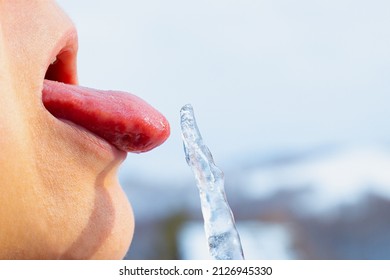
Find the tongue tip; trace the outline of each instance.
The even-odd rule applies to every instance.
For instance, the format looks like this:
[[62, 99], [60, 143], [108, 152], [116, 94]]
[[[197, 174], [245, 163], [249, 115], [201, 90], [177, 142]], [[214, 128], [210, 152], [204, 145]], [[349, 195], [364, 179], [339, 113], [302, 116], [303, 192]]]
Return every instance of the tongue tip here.
[[122, 135], [118, 135], [118, 138], [110, 140], [110, 142], [119, 149], [126, 152], [137, 153], [142, 153], [150, 151], [164, 143], [170, 135], [170, 126], [168, 121], [161, 115], [162, 120], [159, 121], [159, 124], [151, 127], [149, 126], [147, 133], [141, 133], [129, 136], [128, 134], [124, 136]]

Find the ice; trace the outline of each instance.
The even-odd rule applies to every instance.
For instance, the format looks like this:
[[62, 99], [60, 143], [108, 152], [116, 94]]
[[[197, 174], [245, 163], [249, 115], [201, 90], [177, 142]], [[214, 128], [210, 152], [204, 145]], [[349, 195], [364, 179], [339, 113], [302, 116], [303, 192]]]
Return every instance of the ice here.
[[214, 259], [223, 260], [237, 260], [244, 259], [241, 243], [235, 224], [233, 215], [227, 201], [224, 189], [224, 174], [215, 164], [211, 153], [208, 148], [204, 143], [198, 128], [196, 122], [192, 106], [188, 104], [183, 106], [180, 112], [181, 120], [181, 128], [185, 154], [187, 163], [192, 168], [199, 191], [205, 231], [208, 242], [209, 251]]

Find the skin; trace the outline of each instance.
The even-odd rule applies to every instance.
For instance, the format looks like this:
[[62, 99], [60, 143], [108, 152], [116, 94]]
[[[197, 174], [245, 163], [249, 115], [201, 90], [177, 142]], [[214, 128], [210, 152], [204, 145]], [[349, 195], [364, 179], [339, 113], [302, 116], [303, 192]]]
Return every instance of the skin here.
[[65, 82], [76, 84], [75, 63], [77, 48], [77, 42], [73, 24], [54, 1], [38, 1], [0, 0], [0, 108], [2, 113], [0, 120], [0, 171], [0, 259], [122, 259], [129, 248], [133, 234], [134, 220], [131, 207], [117, 180], [118, 167], [126, 155], [80, 128], [55, 118], [42, 105], [42, 85], [51, 57], [56, 55], [64, 45], [67, 45], [65, 56], [67, 60], [67, 66], [62, 65], [66, 73], [61, 77]]

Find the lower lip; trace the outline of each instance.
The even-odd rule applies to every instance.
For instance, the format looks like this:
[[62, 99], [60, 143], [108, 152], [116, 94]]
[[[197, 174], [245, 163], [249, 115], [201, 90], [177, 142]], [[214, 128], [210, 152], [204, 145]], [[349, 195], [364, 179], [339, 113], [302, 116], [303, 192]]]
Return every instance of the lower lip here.
[[65, 125], [67, 129], [72, 129], [67, 134], [69, 138], [74, 138], [74, 143], [78, 143], [78, 145], [87, 149], [100, 157], [107, 158], [114, 160], [114, 159], [123, 161], [127, 157], [127, 152], [118, 149], [105, 140], [99, 136], [92, 133], [88, 130], [83, 127], [73, 123], [67, 120], [61, 119], [54, 119], [57, 121], [61, 122], [61, 125]]

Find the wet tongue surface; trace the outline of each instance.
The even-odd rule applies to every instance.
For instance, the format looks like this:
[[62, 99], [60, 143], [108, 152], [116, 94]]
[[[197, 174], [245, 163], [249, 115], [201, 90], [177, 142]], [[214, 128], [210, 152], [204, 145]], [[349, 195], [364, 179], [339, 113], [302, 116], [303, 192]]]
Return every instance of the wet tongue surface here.
[[148, 151], [162, 144], [167, 138], [170, 132], [169, 123], [162, 114], [157, 111], [147, 103], [138, 97], [128, 93], [117, 91], [107, 91], [92, 89], [48, 80], [44, 80], [42, 99], [45, 107], [51, 114], [58, 118], [67, 120], [83, 127], [104, 139], [119, 149], [128, 152], [132, 152], [139, 153]]

